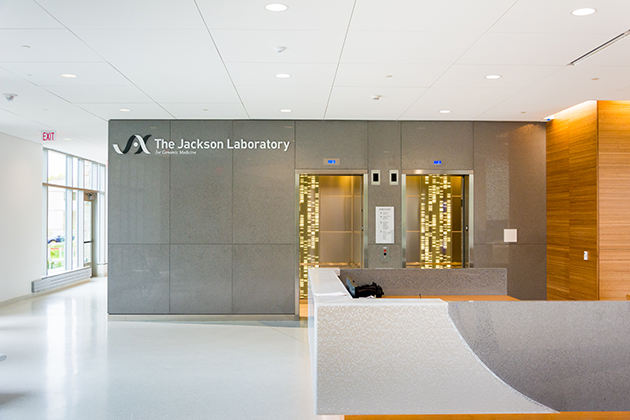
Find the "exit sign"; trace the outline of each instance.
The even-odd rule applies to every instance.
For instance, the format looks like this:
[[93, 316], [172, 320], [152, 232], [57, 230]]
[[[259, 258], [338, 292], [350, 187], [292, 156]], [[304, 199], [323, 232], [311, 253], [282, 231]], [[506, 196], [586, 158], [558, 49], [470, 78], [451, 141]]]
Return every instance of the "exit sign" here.
[[42, 131], [42, 139], [44, 142], [48, 142], [55, 141], [56, 139], [56, 131]]

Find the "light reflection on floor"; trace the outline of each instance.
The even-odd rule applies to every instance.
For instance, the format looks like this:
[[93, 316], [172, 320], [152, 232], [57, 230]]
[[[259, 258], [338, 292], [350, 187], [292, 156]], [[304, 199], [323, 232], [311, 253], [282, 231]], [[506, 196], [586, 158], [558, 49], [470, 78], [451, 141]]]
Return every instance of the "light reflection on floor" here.
[[314, 415], [306, 330], [303, 322], [267, 323], [210, 323], [108, 322], [106, 310], [106, 279], [96, 279], [85, 284], [0, 308], [0, 352], [9, 356], [0, 365], [0, 419], [126, 420], [265, 419], [339, 419]]

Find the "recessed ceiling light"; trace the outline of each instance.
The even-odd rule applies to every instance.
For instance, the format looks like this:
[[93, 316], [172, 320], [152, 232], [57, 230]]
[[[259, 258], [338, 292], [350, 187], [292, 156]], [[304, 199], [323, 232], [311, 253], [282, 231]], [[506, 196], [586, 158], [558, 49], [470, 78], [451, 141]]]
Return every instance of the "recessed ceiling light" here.
[[571, 12], [572, 15], [577, 16], [587, 16], [595, 13], [597, 10], [593, 8], [580, 8], [582, 9], [577, 9]]
[[451, 110], [440, 110], [439, 112], [443, 114], [446, 114], [451, 113]]
[[592, 81], [596, 81], [600, 79], [597, 77], [591, 79]]
[[118, 110], [121, 112], [130, 112], [131, 110], [132, 109], [128, 109], [122, 108]]
[[385, 78], [391, 78], [394, 76], [392, 75], [386, 75]]
[[293, 111], [290, 109], [281, 109], [280, 112], [287, 113], [289, 113]]
[[75, 78], [78, 76], [74, 74], [63, 74], [60, 76], [67, 78]]
[[271, 4], [267, 4], [265, 7], [265, 9], [269, 11], [276, 12], [286, 11], [289, 8], [286, 5], [278, 3], [275, 3]]
[[503, 76], [496, 74], [491, 74], [484, 77], [487, 79], [492, 80], [500, 79]]
[[286, 74], [282, 73], [280, 74], [276, 74], [275, 77], [278, 78], [290, 78], [291, 76], [290, 74]]
[[210, 110], [208, 109], [202, 109], [202, 111], [206, 112]]
[[30, 46], [25, 44], [26, 45], [21, 45], [22, 48], [30, 49], [31, 47]]
[[69, 138], [63, 138], [63, 140], [67, 141], [71, 141], [73, 139]]

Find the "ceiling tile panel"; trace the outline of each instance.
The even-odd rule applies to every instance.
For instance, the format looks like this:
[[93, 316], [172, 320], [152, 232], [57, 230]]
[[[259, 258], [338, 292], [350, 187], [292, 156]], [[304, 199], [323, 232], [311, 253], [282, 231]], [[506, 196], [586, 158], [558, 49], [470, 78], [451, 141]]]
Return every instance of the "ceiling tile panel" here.
[[162, 103], [161, 105], [171, 114], [178, 119], [248, 119], [248, 116], [243, 107], [240, 103]]
[[[456, 88], [462, 87], [475, 88], [524, 88], [531, 85], [564, 67], [565, 66], [516, 66], [494, 65], [453, 65], [438, 79], [434, 85], [435, 87]], [[500, 79], [485, 79], [489, 75], [501, 75]]]
[[196, 0], [208, 26], [211, 30], [220, 29], [234, 29], [249, 30], [253, 29], [276, 30], [345, 30], [348, 26], [354, 3], [354, 0], [321, 0], [315, 1], [285, 0], [281, 2], [289, 7], [285, 12], [271, 12], [266, 10], [264, 6], [272, 2], [264, 0]]
[[[269, 118], [288, 119], [305, 118], [319, 119], [323, 118], [330, 91], [329, 87], [284, 87], [280, 88], [266, 87], [248, 87], [239, 87], [239, 92], [249, 116], [254, 119]], [[284, 113], [280, 111], [282, 109], [289, 109], [293, 111], [289, 113]]]
[[[612, 32], [620, 33], [630, 29], [630, 23], [628, 19], [630, 15], [630, 1], [590, 0], [586, 3], [582, 0], [566, 0], [560, 1], [538, 0], [520, 0], [491, 28], [489, 32], [510, 33], [587, 34], [608, 33]], [[586, 7], [598, 9], [595, 14], [587, 16], [572, 16], [571, 11]]]
[[[401, 119], [408, 120], [475, 120], [478, 115], [499, 104], [518, 92], [518, 89], [502, 88], [439, 88], [433, 87], [423, 95], [402, 115]], [[441, 113], [442, 110], [450, 110], [450, 113]]]
[[423, 32], [401, 31], [350, 31], [343, 50], [342, 63], [379, 63], [384, 64], [388, 63], [407, 64], [450, 64], [457, 60], [476, 40], [465, 33], [451, 32]]
[[157, 102], [174, 103], [240, 103], [240, 99], [236, 91], [232, 85], [218, 86], [207, 85], [199, 83], [198, 85], [186, 84], [179, 85], [175, 84], [169, 84], [143, 85], [142, 88], [144, 92]]
[[47, 86], [46, 90], [70, 102], [78, 104], [83, 103], [99, 103], [142, 102], [152, 102], [150, 98], [138, 88], [130, 84], [127, 86]]
[[31, 0], [2, 0], [0, 3], [0, 28], [4, 29], [8, 28], [13, 29], [28, 29], [37, 28], [41, 29], [48, 28], [63, 28], [63, 26], [35, 2]]
[[[108, 63], [101, 63], [8, 63], [2, 64], [2, 67], [11, 72], [38, 86], [117, 86], [132, 85], [129, 81]], [[72, 74], [78, 76], [74, 78], [63, 77], [62, 74]]]
[[[332, 93], [325, 117], [327, 119], [381, 119], [394, 120], [399, 118], [426, 90], [425, 88], [408, 88], [386, 87], [375, 88], [367, 87], [335, 87]], [[378, 100], [373, 99], [378, 96]]]
[[608, 40], [613, 34], [553, 34], [531, 33], [487, 33], [466, 52], [462, 57], [457, 60], [457, 64], [491, 65], [560, 66], [565, 65]]
[[105, 61], [94, 52], [94, 51], [68, 30], [64, 29], [0, 29], [0, 63], [23, 62], [100, 62]]
[[203, 30], [121, 30], [117, 31], [105, 30], [81, 30], [77, 34], [88, 43], [131, 81], [138, 86], [166, 84], [193, 86], [198, 84], [213, 85], [227, 85], [231, 84], [226, 70], [207, 31]]
[[268, 101], [270, 105], [279, 104], [282, 108], [286, 108], [290, 105], [299, 105], [301, 101], [319, 103], [327, 101], [330, 93], [330, 87], [285, 87], [246, 86], [239, 88], [240, 96], [247, 108], [248, 102], [261, 102]]
[[630, 100], [630, 88], [626, 88], [628, 89], [623, 89], [612, 92], [603, 96], [598, 99], [602, 100], [613, 100], [617, 101], [626, 100]]
[[[279, 31], [275, 30], [259, 31], [244, 30], [240, 31], [224, 30], [213, 30], [212, 35], [223, 60], [228, 63], [238, 62], [255, 63], [338, 63], [345, 36], [345, 31]], [[287, 47], [284, 52], [278, 53], [273, 47], [282, 46]]]
[[468, 1], [446, 0], [416, 0], [412, 1], [404, 0], [359, 0], [356, 5], [350, 30], [373, 31], [403, 31], [452, 32], [465, 33], [472, 37], [477, 36], [484, 32], [506, 12], [517, 0], [482, 0]]
[[382, 87], [426, 87], [430, 86], [447, 70], [449, 66], [445, 64], [439, 64], [435, 65], [427, 64], [420, 65], [416, 64], [396, 64], [392, 63], [370, 64], [361, 64], [341, 63], [339, 67], [335, 81], [335, 86], [359, 86]]
[[193, 0], [91, 0], [87, 1], [75, 0], [37, 0], [40, 5], [54, 16], [64, 25], [73, 30], [78, 29], [204, 29], [203, 21]]
[[[331, 87], [337, 67], [336, 63], [228, 63], [227, 66], [233, 81], [237, 87], [244, 86], [266, 86], [273, 87], [300, 86], [324, 86]], [[279, 74], [287, 74], [292, 77], [287, 78], [279, 78], [275, 76]]]
[[325, 103], [312, 101], [304, 101], [297, 106], [293, 108], [293, 112], [289, 113], [282, 113], [278, 104], [274, 104], [270, 105], [268, 102], [262, 101], [264, 102], [249, 102], [247, 105], [247, 110], [251, 119], [295, 120], [320, 120], [324, 118], [325, 108], [326, 108]]
[[[156, 103], [130, 103], [108, 104], [99, 103], [95, 104], [86, 103], [88, 104], [81, 104], [80, 106], [87, 111], [105, 120], [118, 119], [173, 119], [174, 117]], [[120, 109], [129, 109], [129, 112], [121, 112]]]

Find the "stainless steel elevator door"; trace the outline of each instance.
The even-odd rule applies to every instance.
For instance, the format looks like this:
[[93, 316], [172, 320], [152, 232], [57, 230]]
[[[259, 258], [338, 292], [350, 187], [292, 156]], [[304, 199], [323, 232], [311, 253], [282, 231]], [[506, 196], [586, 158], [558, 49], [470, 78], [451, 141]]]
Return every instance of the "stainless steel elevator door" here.
[[406, 207], [406, 251], [405, 259], [406, 267], [433, 268], [458, 268], [465, 267], [467, 262], [467, 231], [468, 219], [466, 209], [466, 176], [460, 175], [445, 175], [432, 174], [428, 175], [406, 175], [405, 203]]
[[307, 267], [323, 267], [358, 268], [363, 266], [363, 175], [325, 175], [301, 174], [299, 184], [299, 219], [300, 248], [299, 252], [300, 298], [307, 298]]

